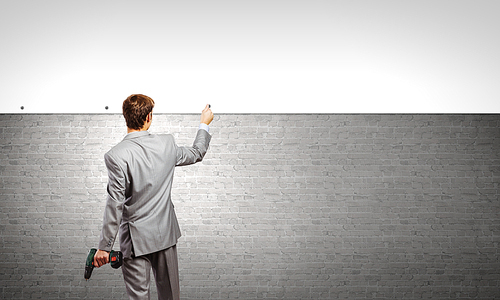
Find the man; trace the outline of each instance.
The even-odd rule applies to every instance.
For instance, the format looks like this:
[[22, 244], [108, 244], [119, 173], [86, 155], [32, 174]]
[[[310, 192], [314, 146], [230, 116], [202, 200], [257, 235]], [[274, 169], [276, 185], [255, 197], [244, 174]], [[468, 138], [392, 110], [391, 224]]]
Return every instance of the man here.
[[123, 140], [104, 155], [105, 163], [108, 170], [107, 202], [104, 213], [103, 224], [98, 250], [94, 259], [94, 266], [99, 267], [107, 263], [118, 231], [120, 231], [120, 248], [123, 253], [124, 259], [122, 267], [126, 288], [130, 299], [149, 299], [150, 269], [153, 269], [159, 299], [179, 299], [180, 295], [176, 246], [177, 240], [181, 235], [171, 198], [171, 190], [175, 166], [194, 164], [202, 160], [208, 148], [211, 137], [208, 132], [208, 126], [213, 119], [213, 114], [208, 104], [202, 112], [200, 125], [192, 147], [179, 147], [175, 144], [173, 136], [168, 134], [154, 135], [147, 132], [152, 122], [154, 102], [151, 98], [140, 94], [135, 94], [128, 97], [123, 103], [123, 114], [126, 121], [128, 133]]

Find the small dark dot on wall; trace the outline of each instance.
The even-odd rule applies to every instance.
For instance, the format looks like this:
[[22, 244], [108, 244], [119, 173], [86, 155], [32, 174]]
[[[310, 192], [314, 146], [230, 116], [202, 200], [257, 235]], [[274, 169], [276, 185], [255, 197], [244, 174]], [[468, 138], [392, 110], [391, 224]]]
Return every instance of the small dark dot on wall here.
[[105, 106], [105, 108], [107, 111], [109, 107], [107, 106]]
[[24, 106], [19, 107], [22, 109], [20, 110], [24, 110]]

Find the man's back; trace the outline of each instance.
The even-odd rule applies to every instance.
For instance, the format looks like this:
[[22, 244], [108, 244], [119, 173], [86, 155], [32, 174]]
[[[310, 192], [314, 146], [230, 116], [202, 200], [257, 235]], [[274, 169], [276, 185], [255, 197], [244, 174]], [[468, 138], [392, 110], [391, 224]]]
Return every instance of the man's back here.
[[[204, 130], [199, 130], [194, 143], [192, 147], [177, 147], [172, 135], [154, 135], [144, 131], [130, 133], [104, 156], [110, 179], [108, 186], [108, 204], [112, 206], [123, 204], [121, 209], [123, 218], [120, 225], [121, 249], [125, 257], [130, 256], [132, 247], [136, 256], [147, 254], [167, 248], [175, 244], [181, 234], [171, 199], [171, 190], [175, 166], [191, 164], [201, 160], [206, 152], [211, 136]], [[115, 220], [113, 224], [118, 225], [119, 216], [113, 216], [114, 209], [106, 209], [105, 219]], [[105, 234], [100, 243], [109, 243], [110, 237]]]
[[170, 195], [171, 185], [172, 180], [176, 163], [176, 149], [173, 137], [170, 135], [154, 135], [150, 134], [146, 131], [131, 133], [105, 155], [105, 160], [107, 165], [109, 160], [113, 160], [121, 167], [125, 177], [125, 206], [134, 212], [135, 216], [129, 215], [129, 221], [134, 221], [131, 217], [135, 219], [144, 217], [140, 213], [140, 208], [148, 208], [160, 199], [164, 199]]

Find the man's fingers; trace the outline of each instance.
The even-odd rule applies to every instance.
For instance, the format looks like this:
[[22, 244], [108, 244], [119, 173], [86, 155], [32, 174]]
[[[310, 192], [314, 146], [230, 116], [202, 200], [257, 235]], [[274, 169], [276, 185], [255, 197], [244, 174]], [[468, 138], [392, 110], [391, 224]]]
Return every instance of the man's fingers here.
[[100, 267], [106, 264], [107, 263], [105, 259], [101, 258], [100, 258], [96, 260], [97, 262], [97, 264], [95, 266], [99, 268]]
[[211, 105], [210, 107], [210, 104], [206, 104], [206, 105], [203, 111], [204, 112], [210, 109]]
[[94, 261], [93, 264], [95, 265], [93, 266], [98, 268], [108, 263], [109, 257], [109, 253], [104, 251], [98, 250], [94, 257]]
[[96, 257], [94, 263], [94, 267], [97, 267], [98, 268], [102, 266], [103, 265], [101, 261], [101, 260]]
[[93, 266], [99, 268], [100, 266], [97, 260], [97, 256], [94, 256]]

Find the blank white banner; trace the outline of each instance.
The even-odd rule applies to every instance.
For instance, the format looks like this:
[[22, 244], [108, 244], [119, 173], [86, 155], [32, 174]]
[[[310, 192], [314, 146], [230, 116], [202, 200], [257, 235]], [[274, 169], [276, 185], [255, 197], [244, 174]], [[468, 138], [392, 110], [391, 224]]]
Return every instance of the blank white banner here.
[[0, 2], [0, 80], [2, 91], [0, 113], [120, 113], [122, 101], [133, 92], [151, 96], [156, 102], [155, 113], [199, 113], [207, 102], [212, 104], [213, 112], [221, 113], [500, 113], [500, 41], [498, 37], [500, 1], [426, 1], [335, 1], [331, 0], [275, 1], [207, 1], [133, 1], [7, 0]]

